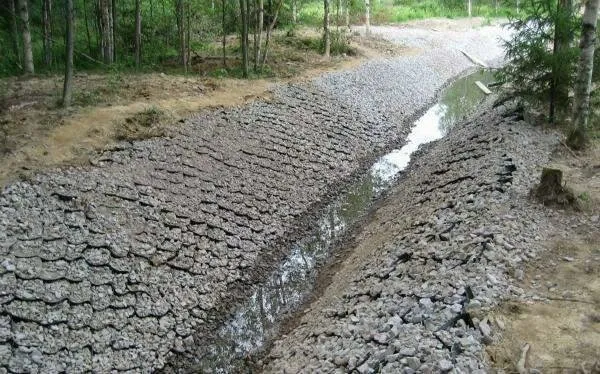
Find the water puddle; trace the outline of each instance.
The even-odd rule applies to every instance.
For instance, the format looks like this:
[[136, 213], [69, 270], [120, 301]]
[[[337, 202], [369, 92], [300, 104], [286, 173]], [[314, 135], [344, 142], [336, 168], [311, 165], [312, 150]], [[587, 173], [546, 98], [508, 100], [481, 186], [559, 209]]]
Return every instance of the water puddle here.
[[290, 255], [280, 266], [263, 284], [259, 285], [254, 293], [232, 318], [217, 332], [217, 338], [211, 345], [204, 348], [204, 355], [198, 358], [195, 368], [202, 372], [225, 373], [247, 371], [245, 358], [259, 351], [264, 344], [276, 336], [280, 322], [285, 316], [294, 311], [313, 290], [318, 268], [329, 256], [336, 240], [346, 233], [348, 229], [369, 211], [374, 201], [393, 185], [400, 173], [408, 166], [411, 155], [423, 144], [442, 138], [456, 122], [461, 120], [473, 111], [486, 95], [474, 85], [477, 80], [487, 83], [493, 81], [493, 76], [490, 72], [480, 71], [457, 80], [444, 91], [439, 101], [416, 121], [406, 143], [402, 148], [394, 150], [380, 158], [363, 178], [350, 187], [348, 191], [327, 207], [317, 224], [313, 234], [293, 244]]

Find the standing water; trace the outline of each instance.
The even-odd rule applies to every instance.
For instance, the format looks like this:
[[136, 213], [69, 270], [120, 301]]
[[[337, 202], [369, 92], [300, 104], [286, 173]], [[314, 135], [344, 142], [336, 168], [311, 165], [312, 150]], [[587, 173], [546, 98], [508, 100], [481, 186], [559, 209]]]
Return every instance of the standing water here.
[[225, 373], [243, 371], [246, 366], [244, 358], [260, 351], [264, 344], [276, 336], [281, 320], [298, 308], [314, 288], [318, 268], [330, 255], [335, 242], [372, 207], [374, 201], [393, 185], [400, 172], [408, 166], [411, 155], [423, 144], [440, 139], [448, 132], [453, 125], [470, 114], [483, 99], [485, 95], [474, 83], [478, 80], [488, 84], [492, 79], [492, 73], [480, 71], [459, 79], [444, 91], [439, 101], [417, 120], [403, 147], [392, 151], [379, 159], [364, 177], [350, 187], [347, 192], [326, 207], [312, 235], [302, 239], [292, 245], [291, 252], [284, 262], [271, 274], [265, 282], [259, 285], [253, 294], [221, 328], [212, 344], [203, 348], [203, 354], [193, 366], [197, 371], [206, 372]]

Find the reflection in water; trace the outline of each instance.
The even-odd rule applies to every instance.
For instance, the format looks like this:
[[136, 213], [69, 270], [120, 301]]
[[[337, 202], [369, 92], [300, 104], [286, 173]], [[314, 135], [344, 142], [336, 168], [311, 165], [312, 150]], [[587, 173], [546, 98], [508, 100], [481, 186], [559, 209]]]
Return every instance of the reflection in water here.
[[316, 277], [317, 266], [328, 258], [334, 241], [338, 239], [360, 218], [365, 215], [375, 199], [391, 186], [398, 175], [409, 163], [411, 154], [421, 145], [442, 138], [452, 125], [466, 116], [480, 103], [484, 95], [473, 83], [478, 80], [488, 82], [492, 80], [492, 74], [485, 72], [477, 72], [455, 82], [446, 90], [438, 103], [431, 108], [416, 122], [408, 138], [406, 145], [383, 156], [373, 165], [368, 174], [356, 183], [342, 196], [327, 207], [312, 235], [293, 244], [290, 255], [253, 294], [231, 319], [218, 332], [218, 337], [211, 346], [203, 347], [204, 353], [203, 357], [198, 357], [197, 370], [204, 372], [226, 373], [247, 370], [244, 358], [256, 352], [277, 333], [278, 324], [288, 313], [293, 312], [312, 291]]

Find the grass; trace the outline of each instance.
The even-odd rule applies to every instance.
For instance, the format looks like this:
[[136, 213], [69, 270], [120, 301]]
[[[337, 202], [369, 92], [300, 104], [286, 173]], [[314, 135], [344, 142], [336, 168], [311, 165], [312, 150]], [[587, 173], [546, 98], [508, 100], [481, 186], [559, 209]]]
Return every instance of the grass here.
[[[398, 23], [429, 18], [455, 18], [468, 17], [465, 1], [433, 0], [376, 0], [371, 2], [371, 24]], [[516, 14], [516, 8], [514, 4], [500, 1], [496, 10], [493, 0], [482, 2], [473, 0], [472, 17], [484, 17], [489, 24], [493, 18], [504, 18]], [[312, 1], [303, 5], [299, 12], [299, 20], [301, 24], [322, 27], [323, 17], [323, 3], [319, 1]], [[364, 2], [357, 2], [352, 9], [352, 23], [359, 24], [364, 23]], [[332, 3], [331, 16], [332, 23], [335, 23], [336, 15], [335, 3]]]

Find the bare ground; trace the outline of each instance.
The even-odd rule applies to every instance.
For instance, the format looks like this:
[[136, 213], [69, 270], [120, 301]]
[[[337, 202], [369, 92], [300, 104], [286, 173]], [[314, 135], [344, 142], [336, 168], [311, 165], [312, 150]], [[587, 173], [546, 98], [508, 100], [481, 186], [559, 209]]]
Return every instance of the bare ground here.
[[[600, 222], [597, 217], [600, 212], [600, 143], [596, 140], [585, 153], [574, 154], [562, 145], [556, 152], [549, 166], [563, 170], [566, 183], [578, 197], [584, 213], [595, 217], [596, 229], [573, 229], [569, 236], [550, 240], [546, 244], [548, 251], [543, 258], [530, 264], [524, 272], [525, 276], [518, 284], [526, 293], [536, 295], [533, 300], [526, 301], [512, 300], [502, 305], [494, 314], [506, 328], [500, 341], [487, 349], [488, 360], [496, 371], [517, 372], [517, 364], [526, 343], [531, 347], [526, 360], [526, 369], [536, 369], [546, 373], [600, 373], [600, 233], [597, 229]], [[561, 215], [577, 215], [583, 213], [562, 212]]]
[[[238, 106], [260, 98], [268, 98], [274, 84], [303, 81], [326, 71], [351, 68], [368, 58], [413, 53], [407, 48], [403, 48], [380, 39], [352, 36], [350, 45], [353, 55], [338, 56], [326, 61], [316, 51], [304, 45], [319, 36], [314, 30], [302, 29], [292, 39], [280, 33], [274, 34], [270, 57], [271, 77], [248, 80], [224, 77], [220, 78], [210, 77], [222, 67], [220, 59], [196, 57], [190, 75], [155, 73], [76, 73], [74, 106], [66, 111], [59, 106], [62, 83], [62, 76], [0, 79], [3, 95], [0, 99], [0, 163], [4, 166], [0, 171], [0, 186], [16, 178], [29, 175], [36, 171], [58, 166], [87, 164], [91, 154], [122, 138], [136, 139], [160, 135], [179, 120], [206, 108]], [[235, 38], [228, 38], [228, 46], [236, 43]], [[230, 67], [238, 62], [231, 58], [227, 63]]]

